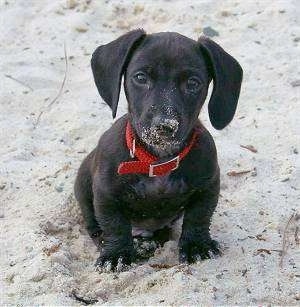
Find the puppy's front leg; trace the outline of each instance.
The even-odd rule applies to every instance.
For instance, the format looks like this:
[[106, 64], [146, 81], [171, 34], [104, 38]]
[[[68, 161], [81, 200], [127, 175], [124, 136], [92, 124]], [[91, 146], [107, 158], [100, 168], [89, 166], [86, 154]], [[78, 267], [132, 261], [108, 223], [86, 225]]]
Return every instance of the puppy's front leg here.
[[186, 206], [184, 216], [182, 228], [182, 233], [179, 242], [179, 258], [180, 262], [185, 262], [192, 263], [198, 260], [203, 259], [210, 258], [212, 254], [220, 254], [217, 242], [211, 239], [209, 231], [212, 216], [218, 201], [219, 189], [219, 178], [217, 181], [209, 188], [204, 191], [198, 191], [193, 194], [189, 202]]
[[118, 263], [119, 258], [123, 264], [129, 264], [133, 261], [134, 257], [133, 240], [131, 230], [132, 232], [132, 228], [130, 222], [126, 219], [120, 211], [118, 207], [118, 203], [111, 200], [107, 200], [99, 199], [99, 197], [95, 197], [94, 202], [95, 213], [96, 219], [101, 228], [103, 232], [103, 242], [101, 254], [96, 263], [97, 266], [102, 266], [109, 261], [114, 269]]

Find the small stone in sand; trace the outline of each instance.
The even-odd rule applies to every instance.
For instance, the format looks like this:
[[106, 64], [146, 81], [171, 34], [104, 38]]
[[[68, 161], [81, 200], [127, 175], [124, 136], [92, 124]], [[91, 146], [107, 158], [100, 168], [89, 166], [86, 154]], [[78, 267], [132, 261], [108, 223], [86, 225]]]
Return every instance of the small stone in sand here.
[[88, 27], [85, 25], [77, 25], [76, 27], [75, 25], [75, 30], [80, 33], [84, 33], [88, 31]]
[[76, 0], [68, 0], [66, 4], [67, 9], [74, 9], [78, 4]]
[[290, 83], [292, 87], [296, 87], [300, 86], [300, 80], [295, 80]]
[[44, 272], [39, 269], [37, 269], [37, 270], [33, 272], [33, 273], [29, 279], [31, 281], [35, 282], [39, 282], [43, 279], [44, 279], [46, 274], [44, 273], [46, 272]]
[[203, 30], [203, 34], [209, 37], [219, 36], [219, 33], [215, 30], [209, 26], [208, 27], [204, 27]]
[[58, 225], [50, 221], [49, 221], [45, 222], [46, 223], [40, 225], [40, 227], [44, 230], [46, 234], [53, 234], [58, 233], [61, 229]]
[[10, 273], [7, 275], [6, 276], [4, 280], [9, 284], [14, 283], [14, 281], [15, 273]]
[[142, 13], [144, 10], [144, 6], [140, 5], [136, 5], [134, 8], [134, 10], [133, 14], [136, 15]]
[[56, 191], [59, 193], [63, 192], [64, 187], [64, 183], [61, 183], [55, 187]]
[[231, 16], [229, 15], [233, 15], [228, 11], [222, 11], [221, 14], [221, 16], [226, 17]]

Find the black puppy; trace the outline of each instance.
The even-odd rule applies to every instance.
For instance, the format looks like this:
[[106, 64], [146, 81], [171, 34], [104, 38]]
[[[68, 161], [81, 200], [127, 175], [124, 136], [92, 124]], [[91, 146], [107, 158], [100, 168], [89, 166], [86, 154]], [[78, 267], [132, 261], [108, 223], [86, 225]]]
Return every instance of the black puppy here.
[[114, 118], [116, 114], [122, 77], [124, 74], [124, 84], [129, 110], [128, 114], [119, 119], [102, 136], [97, 147], [89, 154], [80, 167], [75, 185], [75, 195], [79, 203], [91, 238], [101, 236], [103, 249], [96, 264], [101, 265], [108, 261], [115, 266], [120, 258], [127, 265], [135, 259], [132, 233], [133, 227], [154, 232], [167, 226], [183, 214], [182, 232], [179, 242], [180, 261], [190, 263], [219, 253], [217, 242], [211, 239], [209, 231], [211, 218], [218, 201], [219, 189], [219, 170], [215, 145], [211, 136], [197, 118], [207, 95], [209, 83], [213, 80], [214, 85], [212, 94], [208, 105], [210, 121], [216, 129], [223, 129], [232, 119], [236, 109], [242, 78], [242, 70], [238, 62], [213, 41], [205, 37], [201, 37], [198, 42], [176, 33], [161, 33], [148, 35], [142, 30], [134, 30], [105, 45], [98, 47], [93, 54], [91, 64], [96, 85], [101, 96], [111, 108]]

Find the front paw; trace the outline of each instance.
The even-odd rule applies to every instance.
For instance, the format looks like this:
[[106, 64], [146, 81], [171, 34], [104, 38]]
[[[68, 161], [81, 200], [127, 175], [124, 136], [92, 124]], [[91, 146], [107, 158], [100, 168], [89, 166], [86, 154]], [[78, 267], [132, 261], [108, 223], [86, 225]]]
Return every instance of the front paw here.
[[126, 249], [120, 250], [116, 249], [108, 251], [107, 250], [103, 250], [101, 254], [97, 260], [95, 266], [100, 267], [108, 267], [112, 270], [116, 270], [118, 265], [129, 265], [134, 261], [135, 257], [135, 252], [133, 248], [128, 248]]
[[179, 244], [179, 261], [182, 263], [186, 262], [191, 263], [193, 263], [199, 260], [208, 259], [221, 254], [221, 253], [218, 242], [214, 240], [210, 239], [206, 241], [188, 240], [181, 240]]

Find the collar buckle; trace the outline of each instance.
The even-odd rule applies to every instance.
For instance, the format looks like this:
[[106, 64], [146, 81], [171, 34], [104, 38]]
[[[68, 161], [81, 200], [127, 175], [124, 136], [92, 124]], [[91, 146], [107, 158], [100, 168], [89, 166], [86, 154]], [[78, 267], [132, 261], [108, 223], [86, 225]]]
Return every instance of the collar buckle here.
[[156, 167], [167, 165], [173, 162], [175, 162], [175, 166], [169, 170], [170, 172], [177, 169], [179, 166], [180, 159], [179, 155], [174, 158], [162, 163], [156, 164], [150, 164], [149, 169], [149, 177], [155, 177], [158, 175], [154, 174], [154, 172]]
[[136, 147], [135, 138], [134, 138], [132, 143], [132, 147], [133, 148], [129, 149], [130, 157], [133, 158], [135, 157], [135, 153]]

